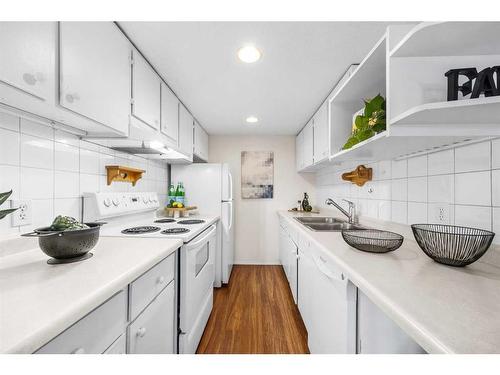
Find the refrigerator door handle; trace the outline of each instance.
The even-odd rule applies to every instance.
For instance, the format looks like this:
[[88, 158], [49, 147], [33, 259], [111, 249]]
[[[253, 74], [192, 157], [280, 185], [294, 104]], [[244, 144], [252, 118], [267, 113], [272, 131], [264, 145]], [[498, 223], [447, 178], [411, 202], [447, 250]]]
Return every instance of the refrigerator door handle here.
[[232, 202], [228, 202], [229, 216], [229, 222], [228, 231], [231, 230], [233, 223], [233, 206], [232, 208], [233, 203]]
[[232, 200], [233, 198], [233, 184], [232, 175], [228, 169], [229, 188], [229, 200]]

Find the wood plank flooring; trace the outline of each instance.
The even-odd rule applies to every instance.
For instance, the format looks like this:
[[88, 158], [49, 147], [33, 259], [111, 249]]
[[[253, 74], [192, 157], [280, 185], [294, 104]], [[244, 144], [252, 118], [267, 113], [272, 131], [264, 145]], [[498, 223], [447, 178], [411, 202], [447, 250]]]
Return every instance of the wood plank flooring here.
[[307, 333], [290, 291], [282, 266], [269, 266], [237, 265], [233, 269], [229, 286], [214, 290], [214, 307], [196, 353], [203, 354], [293, 354], [309, 353], [307, 345]]

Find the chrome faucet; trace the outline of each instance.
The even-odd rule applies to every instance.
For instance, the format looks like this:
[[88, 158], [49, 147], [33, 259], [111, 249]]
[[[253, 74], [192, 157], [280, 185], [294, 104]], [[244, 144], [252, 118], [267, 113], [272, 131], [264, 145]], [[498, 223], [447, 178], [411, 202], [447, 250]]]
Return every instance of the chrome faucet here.
[[352, 224], [355, 223], [355, 204], [351, 201], [344, 199], [342, 200], [348, 203], [348, 211], [347, 211], [340, 206], [340, 205], [330, 198], [326, 198], [325, 204], [334, 206], [340, 211], [348, 218], [348, 222]]

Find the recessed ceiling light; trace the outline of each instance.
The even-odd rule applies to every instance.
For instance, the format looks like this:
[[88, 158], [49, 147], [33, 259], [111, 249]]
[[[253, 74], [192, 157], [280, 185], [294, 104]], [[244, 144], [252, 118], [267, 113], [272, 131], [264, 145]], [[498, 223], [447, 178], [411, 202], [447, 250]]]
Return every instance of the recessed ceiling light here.
[[261, 53], [256, 47], [252, 46], [246, 46], [239, 49], [237, 54], [239, 59], [243, 62], [248, 63], [253, 63], [257, 61], [261, 58]]
[[259, 121], [257, 117], [253, 116], [250, 116], [246, 118], [246, 122], [249, 123], [257, 123]]

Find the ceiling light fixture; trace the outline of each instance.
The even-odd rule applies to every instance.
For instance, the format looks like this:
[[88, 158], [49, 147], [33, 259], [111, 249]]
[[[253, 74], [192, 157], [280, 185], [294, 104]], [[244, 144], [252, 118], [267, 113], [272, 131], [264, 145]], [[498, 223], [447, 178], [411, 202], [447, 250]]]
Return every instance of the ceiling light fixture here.
[[253, 63], [257, 61], [261, 58], [261, 53], [256, 47], [249, 45], [250, 46], [246, 46], [239, 49], [237, 54], [239, 59], [243, 62], [248, 63]]
[[259, 121], [257, 117], [253, 116], [250, 116], [246, 118], [246, 122], [249, 123], [257, 123]]

